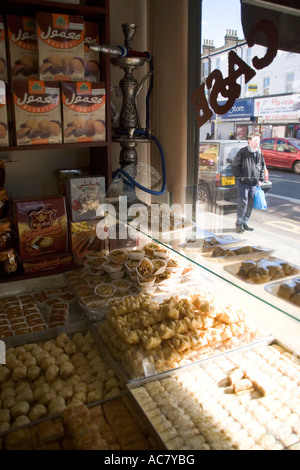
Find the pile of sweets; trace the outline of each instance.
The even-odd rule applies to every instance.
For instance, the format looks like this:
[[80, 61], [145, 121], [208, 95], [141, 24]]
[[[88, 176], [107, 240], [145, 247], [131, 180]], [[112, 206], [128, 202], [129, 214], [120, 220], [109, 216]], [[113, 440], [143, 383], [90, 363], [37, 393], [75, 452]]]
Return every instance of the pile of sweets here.
[[20, 426], [51, 415], [62, 412], [68, 405], [87, 404], [119, 395], [123, 387], [114, 372], [100, 354], [91, 332], [76, 332], [72, 336], [62, 333], [55, 338], [42, 342], [25, 344], [20, 346], [8, 348], [6, 352], [6, 364], [0, 366], [0, 432], [6, 431], [13, 427]]
[[156, 243], [149, 243], [140, 249], [119, 249], [111, 250], [106, 256], [102, 253], [87, 254], [83, 269], [65, 273], [68, 284], [72, 290], [78, 297], [80, 304], [87, 310], [99, 309], [109, 306], [115, 298], [119, 300], [126, 295], [138, 295], [139, 292], [156, 295], [165, 292], [171, 292], [189, 282], [193, 273], [193, 266], [181, 257], [176, 255], [166, 248]]
[[84, 405], [68, 406], [62, 413], [60, 418], [46, 420], [23, 429], [19, 429], [6, 434], [0, 441], [0, 449], [5, 450], [139, 450], [149, 450], [155, 448], [155, 443], [146, 428], [141, 421], [137, 421], [133, 413], [131, 405], [125, 396], [90, 407]]
[[120, 361], [126, 373], [134, 378], [143, 376], [145, 367], [151, 368], [154, 372], [160, 372], [178, 367], [203, 358], [249, 343], [266, 333], [261, 331], [247, 319], [244, 311], [228, 303], [211, 292], [202, 290], [183, 298], [171, 297], [161, 303], [155, 302], [149, 295], [141, 294], [137, 297], [129, 296], [110, 308], [104, 321], [99, 324], [97, 328], [98, 334], [106, 345], [115, 360]]
[[212, 360], [200, 366], [196, 365], [172, 373], [169, 377], [151, 381], [130, 390], [168, 449], [183, 450], [281, 450], [289, 448], [299, 449], [300, 437], [300, 428], [299, 359], [275, 343], [274, 345], [262, 345], [254, 349], [230, 353], [225, 357]]
[[[69, 307], [77, 299], [68, 287], [64, 286], [60, 288], [52, 288], [45, 291], [38, 291], [31, 294], [24, 294], [7, 296], [0, 299], [0, 339], [31, 333], [58, 326], [63, 326], [68, 323]], [[42, 314], [44, 310], [47, 314]]]

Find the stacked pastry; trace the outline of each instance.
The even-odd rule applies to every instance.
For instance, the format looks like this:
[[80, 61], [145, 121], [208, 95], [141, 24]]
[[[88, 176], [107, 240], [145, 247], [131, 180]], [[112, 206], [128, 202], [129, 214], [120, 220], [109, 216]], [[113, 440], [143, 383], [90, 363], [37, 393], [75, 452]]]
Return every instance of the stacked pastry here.
[[12, 431], [5, 436], [2, 441], [2, 449], [11, 450], [139, 450], [153, 449], [155, 445], [145, 426], [141, 426], [136, 420], [126, 398], [119, 398], [91, 407], [85, 405], [69, 406], [62, 412], [61, 418], [43, 421], [28, 428]]
[[[257, 349], [228, 355], [224, 358], [200, 367], [186, 368], [166, 378], [146, 383], [131, 390], [135, 398], [169, 449], [186, 450], [279, 450], [295, 446], [300, 440], [300, 428], [299, 361], [296, 357], [277, 345], [268, 346], [264, 345]], [[248, 381], [246, 388], [242, 386], [242, 381]]]
[[71, 336], [63, 333], [55, 338], [42, 343], [30, 343], [7, 349], [6, 354], [6, 365], [0, 365], [0, 432], [61, 412], [69, 405], [92, 403], [121, 393], [122, 387], [114, 372], [100, 355], [90, 331], [84, 333], [78, 332]]
[[[0, 339], [11, 337], [17, 335], [21, 335], [43, 330], [52, 327], [66, 325], [69, 311], [69, 305], [77, 299], [68, 287], [62, 287], [58, 289], [49, 289], [45, 291], [40, 291], [29, 294], [11, 295], [0, 299]], [[44, 316], [42, 312], [45, 309], [48, 315]]]
[[120, 361], [126, 372], [129, 376], [135, 378], [144, 375], [144, 367], [150, 367], [155, 372], [159, 372], [177, 367], [188, 363], [250, 342], [262, 333], [255, 326], [251, 324], [242, 310], [234, 307], [210, 292], [202, 291], [183, 298], [172, 297], [161, 303], [155, 302], [149, 296], [142, 294], [136, 297], [128, 296], [120, 302], [110, 308], [105, 320], [98, 327], [98, 333], [116, 360]]

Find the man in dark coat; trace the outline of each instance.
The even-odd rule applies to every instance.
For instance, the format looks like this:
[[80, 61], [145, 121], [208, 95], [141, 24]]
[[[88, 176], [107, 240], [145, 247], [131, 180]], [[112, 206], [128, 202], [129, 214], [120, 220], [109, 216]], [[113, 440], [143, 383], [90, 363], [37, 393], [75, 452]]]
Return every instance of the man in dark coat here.
[[261, 185], [264, 180], [264, 172], [266, 167], [264, 159], [260, 149], [260, 137], [258, 133], [252, 133], [248, 135], [248, 145], [240, 149], [232, 162], [231, 167], [233, 174], [236, 178], [238, 204], [237, 209], [236, 229], [238, 233], [242, 233], [246, 230], [254, 230], [247, 225], [252, 212], [257, 185]]

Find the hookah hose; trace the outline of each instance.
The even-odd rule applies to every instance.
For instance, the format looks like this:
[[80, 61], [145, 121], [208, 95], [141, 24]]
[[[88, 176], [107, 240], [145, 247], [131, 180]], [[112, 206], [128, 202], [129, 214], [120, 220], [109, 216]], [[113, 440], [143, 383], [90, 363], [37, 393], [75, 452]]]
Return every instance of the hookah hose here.
[[[122, 169], [118, 169], [113, 173], [113, 177], [118, 176], [116, 175], [121, 174], [126, 178], [127, 178], [132, 185], [147, 193], [158, 196], [162, 195], [165, 191], [166, 187], [166, 173], [165, 158], [163, 148], [158, 140], [155, 136], [151, 136], [151, 139], [155, 142], [159, 149], [161, 157], [161, 161], [163, 178], [162, 186], [160, 191], [156, 191], [143, 186], [132, 178], [126, 171]], [[140, 129], [136, 129], [134, 134], [147, 135], [146, 131]], [[127, 133], [125, 131], [121, 133]]]
[[[121, 173], [133, 186], [138, 188], [143, 191], [153, 195], [158, 196], [162, 195], [165, 191], [166, 187], [166, 172], [165, 157], [163, 149], [160, 143], [156, 137], [152, 135], [151, 138], [156, 144], [160, 152], [161, 158], [162, 174], [163, 178], [161, 190], [157, 191], [147, 188], [143, 186], [134, 180], [125, 170], [121, 169], [117, 169], [113, 174], [114, 177]], [[149, 128], [149, 106], [150, 96], [152, 91], [153, 85], [153, 75], [152, 73], [149, 87], [146, 98], [146, 127]], [[147, 132], [142, 129], [137, 129], [133, 132], [136, 134], [147, 136]], [[150, 69], [153, 73], [153, 63], [152, 56], [147, 52], [144, 54], [148, 54], [150, 58]], [[126, 131], [118, 131], [122, 134], [126, 134]], [[121, 45], [117, 47], [121, 49]]]

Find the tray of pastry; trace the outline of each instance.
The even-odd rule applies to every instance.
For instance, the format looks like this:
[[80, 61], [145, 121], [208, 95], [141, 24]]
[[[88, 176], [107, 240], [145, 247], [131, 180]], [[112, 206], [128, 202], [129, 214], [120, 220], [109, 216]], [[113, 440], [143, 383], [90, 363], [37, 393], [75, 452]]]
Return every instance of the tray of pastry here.
[[224, 266], [224, 270], [238, 278], [246, 282], [253, 284], [261, 284], [283, 278], [290, 277], [300, 272], [300, 268], [293, 264], [278, 258], [270, 256], [271, 257], [262, 258], [258, 260], [248, 260], [241, 263], [236, 263]]
[[200, 238], [189, 238], [183, 243], [179, 245], [184, 251], [196, 251], [200, 252], [205, 253], [212, 251], [215, 247], [222, 247], [225, 245], [229, 245], [242, 242], [242, 239], [237, 239], [230, 235], [213, 235], [208, 237]]
[[272, 283], [265, 286], [265, 290], [273, 295], [278, 297], [291, 303], [296, 306], [300, 307], [300, 277], [294, 277], [296, 278], [289, 279], [285, 281]]
[[137, 228], [142, 232], [146, 233], [154, 238], [160, 235], [170, 235], [179, 231], [189, 229], [196, 230], [195, 223], [191, 220], [186, 218], [173, 212], [168, 205], [164, 204], [152, 204], [154, 205], [141, 207], [141, 210], [136, 212], [136, 216], [132, 218], [130, 225], [135, 226], [135, 221], [139, 221]]
[[149, 433], [147, 424], [136, 416], [130, 400], [126, 396], [122, 396], [105, 400], [89, 405], [82, 404], [70, 406], [57, 415], [34, 422], [9, 431], [0, 436], [0, 450], [6, 450], [154, 450], [159, 448], [157, 442]]
[[[294, 395], [293, 390], [298, 389], [299, 365], [294, 359], [293, 354], [275, 342], [268, 344], [261, 344], [254, 348], [246, 349], [209, 360], [205, 363], [197, 364], [161, 376], [138, 382], [128, 384], [128, 389], [144, 414], [156, 430], [167, 448], [171, 450], [285, 450], [300, 442], [299, 410], [300, 406], [300, 398]], [[288, 401], [287, 396], [294, 399]]]
[[34, 340], [28, 334], [21, 344], [21, 335], [17, 338], [20, 342], [14, 345], [6, 344], [5, 364], [0, 365], [0, 432], [4, 432], [10, 429], [30, 423], [62, 412], [67, 406], [79, 404], [88, 404], [119, 395], [125, 388], [106, 359], [101, 353], [92, 331], [85, 325], [71, 324], [63, 327], [40, 331]]
[[76, 296], [66, 285], [59, 287], [53, 287], [43, 290], [35, 290], [31, 292], [21, 292], [5, 296], [0, 298], [0, 339], [7, 339], [27, 335], [33, 335], [45, 330], [64, 326], [70, 324], [83, 321], [85, 318], [84, 312], [77, 302]]
[[[111, 307], [104, 320], [94, 327], [101, 341], [124, 376], [127, 382], [185, 366], [262, 340], [270, 339], [270, 333], [255, 325], [250, 320], [244, 308], [232, 304], [212, 291], [198, 290], [180, 297], [167, 297], [160, 303], [145, 294], [140, 294], [136, 297], [128, 296], [118, 304]], [[214, 315], [217, 308], [218, 316]]]
[[257, 246], [253, 246], [245, 245], [247, 246], [233, 247], [224, 247], [220, 246], [213, 249], [210, 253], [202, 254], [203, 258], [207, 259], [212, 262], [224, 263], [248, 260], [255, 260], [259, 259], [263, 256], [270, 256], [274, 250], [266, 249], [262, 247]]

